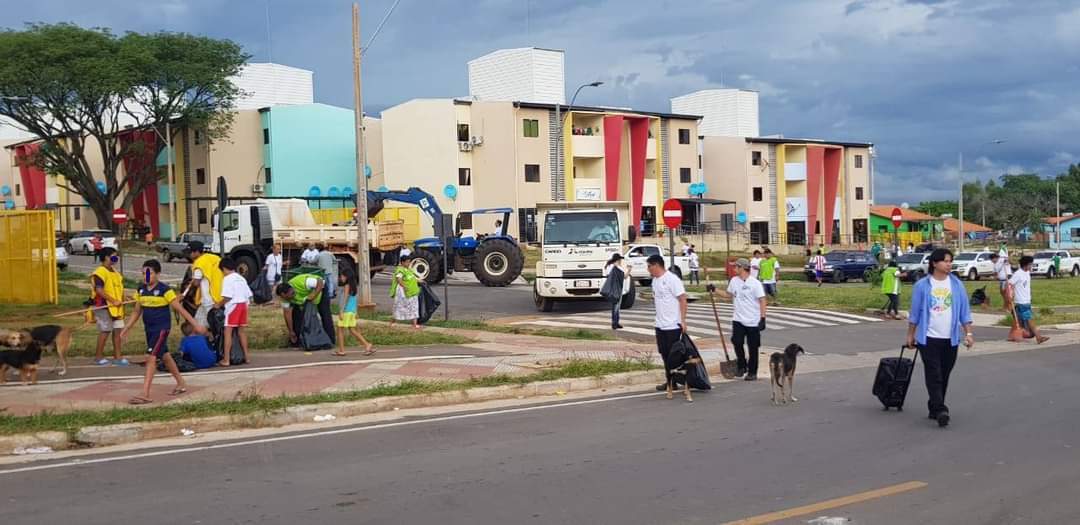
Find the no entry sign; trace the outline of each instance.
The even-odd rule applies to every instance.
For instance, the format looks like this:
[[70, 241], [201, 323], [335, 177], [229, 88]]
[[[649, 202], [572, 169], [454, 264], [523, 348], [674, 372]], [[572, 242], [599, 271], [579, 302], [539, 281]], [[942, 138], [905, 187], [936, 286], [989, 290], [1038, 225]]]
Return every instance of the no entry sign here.
[[892, 224], [894, 225], [894, 228], [899, 228], [902, 223], [903, 216], [901, 208], [894, 208], [891, 213]]
[[664, 224], [671, 229], [676, 229], [681, 225], [683, 213], [682, 209], [682, 205], [680, 201], [676, 199], [669, 199], [664, 202], [662, 211]]
[[125, 209], [119, 208], [113, 211], [112, 215], [112, 219], [115, 224], [125, 224], [128, 220], [128, 215]]

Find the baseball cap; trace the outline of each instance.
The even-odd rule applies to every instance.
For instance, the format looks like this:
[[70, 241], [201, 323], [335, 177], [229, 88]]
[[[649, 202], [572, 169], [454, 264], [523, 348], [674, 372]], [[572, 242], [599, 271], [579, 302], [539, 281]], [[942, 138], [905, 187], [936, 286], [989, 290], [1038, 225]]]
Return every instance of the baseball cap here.
[[740, 258], [736, 260], [736, 265], [737, 267], [746, 268], [748, 269], [752, 267], [751, 266], [750, 262], [745, 258]]

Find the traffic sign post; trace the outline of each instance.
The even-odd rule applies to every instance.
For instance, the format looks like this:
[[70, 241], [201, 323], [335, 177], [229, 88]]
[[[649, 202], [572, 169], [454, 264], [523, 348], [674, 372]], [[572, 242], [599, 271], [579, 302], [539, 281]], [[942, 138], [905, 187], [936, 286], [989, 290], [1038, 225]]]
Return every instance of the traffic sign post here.
[[[112, 216], [113, 223], [120, 226], [124, 225], [128, 220], [128, 215], [126, 210], [122, 208], [113, 209]], [[118, 251], [118, 255], [120, 264], [120, 274], [123, 275], [123, 254]], [[121, 234], [121, 238], [123, 238]]]
[[895, 207], [891, 212], [891, 218], [894, 229], [894, 244], [897, 248], [896, 253], [894, 253], [894, 257], [898, 256], [903, 250], [899, 243], [899, 238], [898, 234], [900, 225], [902, 224], [903, 215], [901, 208]]
[[669, 199], [664, 202], [662, 209], [663, 219], [665, 225], [669, 231], [669, 246], [671, 261], [669, 270], [676, 268], [675, 257], [675, 234], [682, 221], [683, 211], [681, 202], [677, 199]]

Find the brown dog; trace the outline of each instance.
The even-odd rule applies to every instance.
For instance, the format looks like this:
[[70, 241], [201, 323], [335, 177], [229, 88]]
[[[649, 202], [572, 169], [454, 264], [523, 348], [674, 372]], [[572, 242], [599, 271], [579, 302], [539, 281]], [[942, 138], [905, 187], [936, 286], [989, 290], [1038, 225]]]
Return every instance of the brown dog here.
[[20, 380], [24, 385], [37, 383], [38, 364], [41, 358], [42, 348], [38, 343], [31, 341], [29, 345], [23, 350], [8, 350], [0, 351], [0, 384], [6, 383], [6, 377], [8, 368], [14, 368], [19, 370], [19, 374]]
[[796, 344], [789, 344], [783, 352], [774, 352], [770, 357], [769, 364], [771, 376], [772, 388], [771, 402], [776, 405], [799, 401], [793, 394], [793, 380], [796, 368], [798, 353], [805, 353], [804, 349]]
[[20, 331], [6, 331], [2, 340], [5, 345], [14, 348], [26, 348], [33, 343], [37, 343], [41, 348], [41, 352], [47, 352], [51, 349], [57, 353], [57, 365], [52, 369], [62, 376], [66, 374], [67, 368], [66, 355], [71, 345], [73, 333], [88, 324], [75, 327], [67, 327], [59, 325], [43, 325]]

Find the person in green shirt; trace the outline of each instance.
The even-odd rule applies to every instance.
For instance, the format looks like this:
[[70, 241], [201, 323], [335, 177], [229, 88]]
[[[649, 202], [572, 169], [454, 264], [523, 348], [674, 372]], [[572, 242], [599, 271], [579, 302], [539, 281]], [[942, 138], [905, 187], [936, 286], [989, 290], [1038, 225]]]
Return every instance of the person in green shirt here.
[[888, 304], [885, 311], [885, 317], [895, 320], [899, 318], [898, 309], [900, 292], [902, 280], [902, 275], [895, 260], [891, 260], [882, 273], [882, 284], [881, 291], [888, 297]]
[[302, 327], [304, 306], [308, 301], [316, 305], [323, 326], [332, 343], [336, 343], [336, 332], [330, 307], [330, 293], [324, 293], [325, 287], [325, 280], [318, 275], [305, 273], [297, 275], [285, 282], [279, 284], [275, 291], [282, 300], [283, 314], [289, 334], [289, 339], [292, 344], [298, 344], [299, 340], [298, 330]]
[[772, 304], [776, 304], [779, 263], [778, 259], [769, 248], [765, 248], [763, 256], [764, 260], [759, 265], [759, 271], [758, 278], [762, 282], [766, 295], [771, 299]]
[[1054, 267], [1054, 277], [1057, 278], [1061, 276], [1061, 258], [1059, 253], [1055, 253], [1052, 259]]
[[412, 323], [413, 328], [420, 329], [418, 321], [419, 315], [419, 300], [420, 288], [418, 276], [412, 269], [413, 256], [404, 256], [393, 274], [390, 295], [394, 300], [392, 324], [396, 321], [407, 321]]
[[879, 243], [875, 241], [871, 249], [871, 253], [875, 261], [879, 261], [879, 259], [882, 247]]

